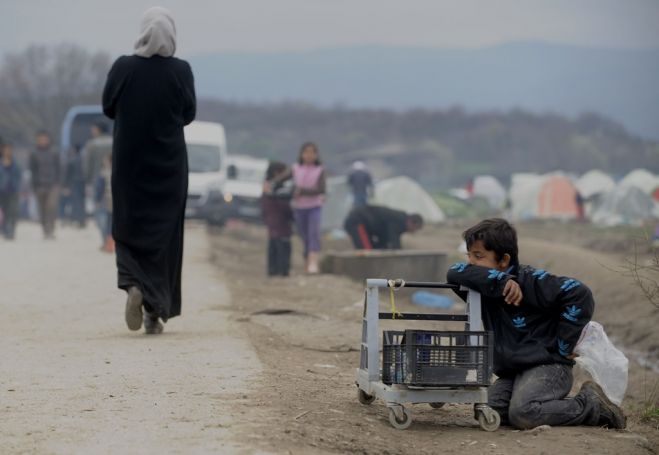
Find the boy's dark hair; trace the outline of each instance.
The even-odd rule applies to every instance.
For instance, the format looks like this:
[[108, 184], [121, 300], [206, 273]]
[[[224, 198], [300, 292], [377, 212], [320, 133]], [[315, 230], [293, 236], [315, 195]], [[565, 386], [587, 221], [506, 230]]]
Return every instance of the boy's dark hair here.
[[302, 157], [304, 150], [310, 147], [314, 149], [316, 153], [316, 160], [314, 164], [317, 165], [321, 165], [322, 163], [320, 157], [318, 145], [313, 142], [305, 142], [301, 147], [299, 152], [298, 163], [299, 164], [303, 164], [303, 160]]
[[268, 166], [265, 177], [268, 181], [273, 179], [277, 175], [287, 169], [287, 167], [285, 163], [277, 161], [271, 161]]
[[514, 227], [506, 220], [499, 218], [491, 218], [482, 221], [463, 232], [463, 237], [469, 250], [476, 241], [482, 241], [485, 249], [489, 251], [494, 251], [497, 261], [501, 260], [506, 253], [510, 256], [510, 265], [519, 265], [518, 254], [517, 234]]
[[35, 136], [46, 136], [49, 138], [51, 138], [50, 132], [44, 129], [40, 129], [36, 132]]
[[407, 218], [412, 223], [420, 228], [423, 227], [424, 222], [423, 217], [419, 214], [409, 214]]

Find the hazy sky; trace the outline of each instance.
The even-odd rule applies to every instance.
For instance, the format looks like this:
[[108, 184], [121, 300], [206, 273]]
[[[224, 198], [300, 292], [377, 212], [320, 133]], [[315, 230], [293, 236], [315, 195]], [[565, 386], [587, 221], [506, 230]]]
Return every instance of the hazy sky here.
[[185, 56], [216, 51], [281, 51], [364, 44], [413, 45], [439, 47], [480, 47], [511, 41], [533, 40], [603, 47], [659, 47], [659, 0], [320, 0], [77, 0], [0, 0], [0, 54], [21, 49], [31, 43], [75, 42], [93, 50], [104, 49], [114, 54], [131, 53], [141, 14], [147, 8], [158, 4], [171, 9], [177, 23], [179, 38], [179, 55]]

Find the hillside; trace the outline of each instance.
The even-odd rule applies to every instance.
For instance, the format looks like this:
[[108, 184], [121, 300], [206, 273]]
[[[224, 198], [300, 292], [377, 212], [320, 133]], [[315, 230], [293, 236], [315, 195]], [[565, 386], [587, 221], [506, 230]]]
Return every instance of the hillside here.
[[462, 184], [476, 173], [491, 173], [506, 181], [511, 173], [525, 171], [546, 172], [560, 169], [580, 173], [593, 168], [599, 168], [618, 176], [638, 167], [645, 167], [659, 173], [659, 144], [630, 134], [618, 123], [594, 114], [585, 114], [573, 120], [552, 114], [535, 114], [524, 111], [469, 113], [457, 108], [443, 111], [417, 110], [401, 111], [336, 108], [326, 109], [298, 103], [251, 105], [205, 100], [200, 102], [198, 119], [221, 121], [226, 126], [230, 151], [292, 162], [301, 143], [307, 140], [318, 141], [324, 161], [332, 172], [341, 173], [356, 159], [367, 160], [381, 178], [390, 174], [406, 174], [418, 179], [430, 188], [442, 188]]

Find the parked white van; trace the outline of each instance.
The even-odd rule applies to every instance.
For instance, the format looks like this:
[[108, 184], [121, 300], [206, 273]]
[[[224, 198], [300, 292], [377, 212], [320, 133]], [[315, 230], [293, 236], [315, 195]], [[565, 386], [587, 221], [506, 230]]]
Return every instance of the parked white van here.
[[225, 213], [227, 218], [234, 218], [257, 222], [261, 222], [261, 212], [260, 199], [269, 161], [265, 159], [252, 157], [247, 155], [237, 155], [231, 154], [228, 160], [228, 178], [223, 189], [225, 204]]
[[187, 146], [189, 173], [188, 196], [186, 210], [186, 217], [207, 219], [211, 221], [218, 216], [224, 203], [223, 188], [227, 179], [227, 152], [226, 137], [224, 127], [219, 123], [195, 121], [184, 128], [185, 139]]

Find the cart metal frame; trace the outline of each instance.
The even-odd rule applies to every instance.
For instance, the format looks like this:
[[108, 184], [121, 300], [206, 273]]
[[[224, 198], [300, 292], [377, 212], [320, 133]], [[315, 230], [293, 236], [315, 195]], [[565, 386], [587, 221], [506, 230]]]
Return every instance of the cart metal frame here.
[[[480, 386], [468, 387], [416, 387], [399, 384], [388, 385], [383, 383], [381, 377], [380, 339], [379, 320], [401, 320], [465, 322], [465, 331], [482, 331], [481, 310], [481, 297], [478, 292], [452, 284], [429, 282], [406, 282], [402, 280], [366, 279], [366, 285], [362, 329], [362, 336], [360, 366], [356, 371], [356, 382], [358, 389], [358, 399], [363, 404], [371, 404], [377, 397], [384, 401], [389, 411], [389, 421], [396, 429], [406, 429], [411, 425], [412, 419], [411, 413], [405, 408], [404, 404], [428, 403], [436, 409], [448, 403], [474, 404], [474, 416], [485, 431], [495, 431], [500, 425], [500, 415], [487, 405], [487, 387]], [[467, 293], [465, 314], [400, 313], [396, 315], [379, 311], [379, 289], [392, 287], [450, 289]], [[477, 340], [470, 340], [475, 345]]]

